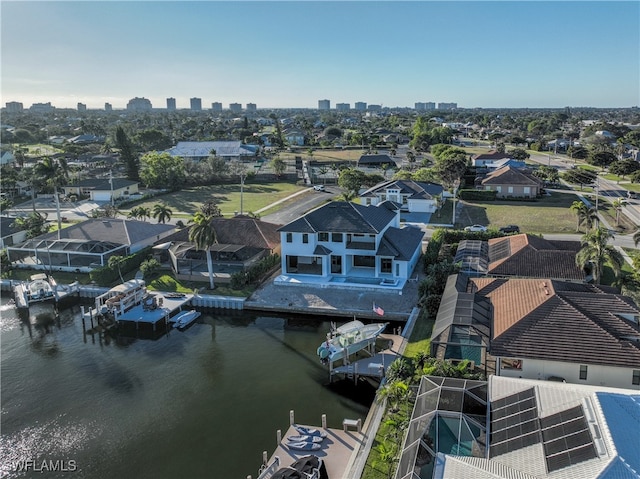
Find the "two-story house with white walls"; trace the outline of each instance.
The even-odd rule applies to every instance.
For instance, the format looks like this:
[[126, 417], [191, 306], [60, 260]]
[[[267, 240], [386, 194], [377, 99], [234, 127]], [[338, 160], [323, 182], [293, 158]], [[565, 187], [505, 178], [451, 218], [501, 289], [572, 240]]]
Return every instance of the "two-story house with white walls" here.
[[282, 274], [276, 279], [276, 283], [301, 283], [325, 287], [350, 285], [391, 289], [401, 289], [412, 274], [421, 254], [423, 231], [414, 227], [400, 227], [400, 204], [386, 201], [375, 206], [366, 206], [348, 202], [334, 201], [309, 212], [298, 219], [280, 228], [282, 259]]
[[402, 211], [415, 212], [424, 212], [433, 213], [437, 210], [439, 198], [443, 196], [444, 189], [441, 185], [432, 183], [420, 182], [409, 180], [393, 180], [380, 183], [360, 194], [360, 203], [366, 205], [376, 205], [385, 201], [393, 201], [401, 204]]

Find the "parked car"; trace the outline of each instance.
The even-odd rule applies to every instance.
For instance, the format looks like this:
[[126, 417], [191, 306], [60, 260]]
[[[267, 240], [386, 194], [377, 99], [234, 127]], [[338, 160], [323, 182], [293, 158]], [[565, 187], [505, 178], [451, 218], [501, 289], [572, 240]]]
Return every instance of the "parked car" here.
[[487, 231], [487, 227], [480, 225], [476, 224], [474, 225], [468, 226], [464, 228], [465, 231], [474, 232], [485, 232]]
[[325, 186], [323, 185], [314, 185], [314, 190], [319, 191], [325, 191]]
[[515, 225], [509, 225], [502, 227], [498, 230], [502, 233], [519, 233], [520, 231], [519, 226]]
[[635, 199], [637, 196], [636, 192], [632, 191], [627, 191], [627, 197], [630, 199]]

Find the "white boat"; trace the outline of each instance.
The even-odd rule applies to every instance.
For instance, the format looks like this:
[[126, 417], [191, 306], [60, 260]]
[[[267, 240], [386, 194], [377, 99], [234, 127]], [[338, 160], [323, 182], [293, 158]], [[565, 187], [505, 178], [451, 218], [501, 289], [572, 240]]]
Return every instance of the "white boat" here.
[[287, 437], [287, 441], [290, 442], [304, 442], [321, 443], [324, 439], [324, 437], [317, 435], [319, 436], [307, 435], [293, 435]]
[[95, 307], [88, 313], [84, 316], [103, 314], [101, 315], [112, 315], [116, 319], [130, 309], [142, 303], [147, 295], [146, 285], [144, 280], [134, 279], [121, 284], [112, 288], [109, 291], [95, 298]]
[[18, 307], [29, 307], [30, 304], [55, 300], [55, 294], [57, 286], [55, 280], [51, 277], [43, 273], [39, 273], [31, 276], [28, 282], [19, 284], [14, 288], [15, 300]]
[[202, 314], [198, 311], [194, 310], [190, 310], [188, 311], [184, 311], [179, 313], [169, 321], [173, 323], [174, 328], [181, 329], [185, 328], [198, 318]]
[[333, 362], [349, 356], [367, 347], [371, 344], [375, 342], [376, 338], [383, 332], [388, 323], [374, 323], [365, 325], [358, 320], [354, 320], [340, 327], [335, 329], [327, 335], [327, 339], [318, 347], [317, 354], [323, 362]]

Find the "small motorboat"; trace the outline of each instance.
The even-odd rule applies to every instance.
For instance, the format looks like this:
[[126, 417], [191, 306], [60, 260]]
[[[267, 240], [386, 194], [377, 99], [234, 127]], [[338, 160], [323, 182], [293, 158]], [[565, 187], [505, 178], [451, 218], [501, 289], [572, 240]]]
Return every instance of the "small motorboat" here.
[[325, 432], [315, 428], [311, 428], [304, 426], [296, 425], [294, 424], [293, 426], [296, 431], [301, 435], [312, 436], [318, 436], [324, 439], [327, 435]]
[[298, 442], [304, 442], [321, 443], [325, 438], [321, 436], [317, 435], [318, 436], [306, 435], [294, 435], [287, 437], [287, 441], [295, 443]]
[[346, 357], [368, 347], [369, 345], [374, 344], [378, 336], [385, 330], [387, 323], [375, 323], [366, 325], [357, 320], [355, 320], [337, 328], [333, 328], [327, 335], [327, 339], [317, 348], [317, 354], [323, 363], [333, 362]]
[[292, 449], [311, 451], [319, 450], [321, 447], [321, 445], [317, 443], [309, 442], [290, 442], [285, 445], [289, 448]]
[[178, 314], [170, 320], [173, 324], [174, 328], [179, 329], [184, 329], [197, 319], [201, 314], [198, 310], [190, 310], [188, 311], [184, 311]]

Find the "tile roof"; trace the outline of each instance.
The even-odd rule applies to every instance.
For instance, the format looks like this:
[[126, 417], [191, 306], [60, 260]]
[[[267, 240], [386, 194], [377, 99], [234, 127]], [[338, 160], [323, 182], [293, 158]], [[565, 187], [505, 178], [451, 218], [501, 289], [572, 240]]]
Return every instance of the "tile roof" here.
[[552, 241], [528, 234], [520, 234], [488, 240], [488, 255], [489, 263], [487, 272], [491, 275], [584, 280], [585, 276], [584, 271], [575, 264], [575, 256], [580, 248], [580, 243], [571, 241]]
[[482, 181], [482, 185], [503, 185], [507, 184], [511, 185], [538, 186], [542, 186], [542, 181], [527, 171], [509, 166], [505, 166], [487, 174], [487, 175]]
[[[60, 230], [60, 239], [68, 239], [92, 241], [101, 241], [131, 245], [168, 232], [176, 228], [170, 224], [159, 224], [127, 219], [90, 219], [76, 224]], [[40, 236], [36, 239], [43, 240], [55, 240], [58, 236], [58, 232], [52, 232]]]
[[349, 202], [333, 201], [311, 211], [300, 218], [281, 227], [278, 231], [305, 233], [328, 232], [356, 233], [367, 234], [378, 234], [396, 217], [396, 213], [385, 207], [380, 207], [371, 205], [365, 206]]
[[[241, 215], [230, 218], [214, 218], [212, 222], [214, 228], [216, 232], [218, 244], [231, 244], [249, 246], [264, 249], [276, 249], [280, 242], [280, 236], [278, 232], [278, 225]], [[161, 240], [163, 242], [189, 242], [189, 227], [180, 230], [173, 234]]]
[[[611, 293], [610, 289], [588, 284], [571, 283], [552, 280], [527, 279], [471, 278], [468, 285], [469, 291], [490, 299], [493, 306], [493, 338], [490, 351], [494, 356], [525, 357], [558, 361], [577, 362], [626, 367], [638, 367], [640, 363], [640, 330], [637, 323], [640, 311], [629, 298]], [[635, 318], [635, 324], [628, 318]]]

